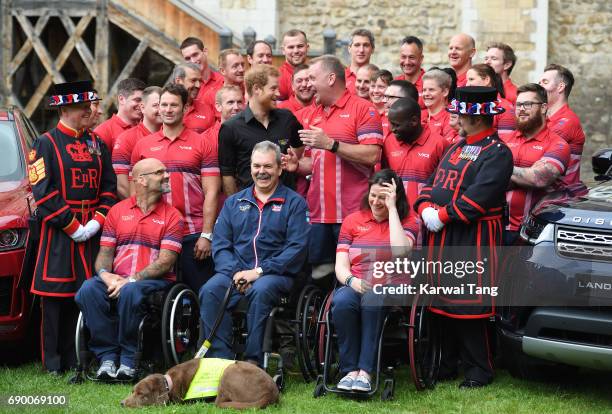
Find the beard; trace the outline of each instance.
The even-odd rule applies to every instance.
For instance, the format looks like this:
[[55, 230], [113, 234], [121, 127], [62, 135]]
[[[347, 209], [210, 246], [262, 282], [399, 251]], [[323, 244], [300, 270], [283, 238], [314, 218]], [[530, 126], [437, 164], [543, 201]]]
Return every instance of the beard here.
[[529, 117], [527, 120], [523, 121], [517, 118], [516, 125], [517, 130], [524, 134], [528, 134], [536, 131], [543, 126], [544, 120], [542, 116], [538, 113]]

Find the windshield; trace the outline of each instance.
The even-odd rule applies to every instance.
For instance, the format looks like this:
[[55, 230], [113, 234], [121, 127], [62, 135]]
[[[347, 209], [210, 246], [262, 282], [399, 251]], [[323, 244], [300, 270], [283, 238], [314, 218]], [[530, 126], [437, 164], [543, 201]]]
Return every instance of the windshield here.
[[17, 181], [23, 179], [25, 176], [20, 147], [16, 129], [13, 122], [9, 121], [0, 121], [0, 182], [13, 181]]

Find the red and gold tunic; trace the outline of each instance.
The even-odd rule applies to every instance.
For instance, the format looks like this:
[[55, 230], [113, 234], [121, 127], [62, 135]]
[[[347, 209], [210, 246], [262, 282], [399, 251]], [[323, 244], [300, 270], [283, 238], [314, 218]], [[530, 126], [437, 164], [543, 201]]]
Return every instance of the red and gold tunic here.
[[60, 121], [57, 127], [37, 138], [29, 155], [29, 179], [42, 223], [33, 283], [31, 289], [33, 293], [45, 296], [70, 297], [74, 295], [84, 281], [92, 276], [95, 257], [98, 247], [99, 237], [95, 237], [85, 242], [77, 243], [68, 236], [77, 230], [80, 224], [84, 225], [93, 218], [103, 225], [108, 211], [116, 201], [116, 178], [112, 168], [110, 152], [100, 139], [92, 132], [87, 130], [76, 131], [68, 127]]

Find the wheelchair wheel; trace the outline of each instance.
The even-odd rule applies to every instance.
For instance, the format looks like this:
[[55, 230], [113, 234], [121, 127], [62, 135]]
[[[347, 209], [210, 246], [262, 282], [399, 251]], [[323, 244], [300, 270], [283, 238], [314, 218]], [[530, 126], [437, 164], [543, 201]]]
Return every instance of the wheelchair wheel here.
[[173, 366], [192, 359], [197, 349], [197, 344], [199, 336], [200, 320], [198, 297], [186, 284], [177, 284], [171, 288], [166, 297], [163, 308], [162, 317], [162, 345], [166, 366]]
[[316, 362], [316, 366], [319, 373], [323, 373], [323, 367], [326, 362], [326, 354], [327, 336], [331, 333], [329, 313], [331, 309], [331, 305], [333, 298], [333, 291], [330, 291], [323, 300], [321, 307], [318, 314], [318, 322], [316, 344], [317, 342], [316, 355], [317, 357]]
[[318, 320], [320, 310], [324, 299], [322, 290], [314, 286], [310, 285], [304, 288], [299, 298], [296, 310], [296, 320], [298, 324], [298, 328], [295, 333], [295, 341], [299, 365], [304, 378], [308, 382], [316, 379], [319, 373], [317, 360], [318, 344], [317, 340]]
[[412, 377], [417, 390], [422, 390], [434, 387], [436, 382], [441, 359], [441, 346], [439, 330], [436, 321], [431, 312], [428, 311], [426, 306], [419, 302], [419, 295], [416, 295], [410, 311], [409, 334], [409, 355]]
[[82, 312], [79, 313], [75, 331], [75, 347], [77, 363], [77, 372], [73, 382], [76, 383], [82, 382], [83, 378], [95, 379], [95, 367], [94, 365], [96, 361], [92, 353], [88, 348], [88, 344], [90, 337], [89, 331], [86, 326]]

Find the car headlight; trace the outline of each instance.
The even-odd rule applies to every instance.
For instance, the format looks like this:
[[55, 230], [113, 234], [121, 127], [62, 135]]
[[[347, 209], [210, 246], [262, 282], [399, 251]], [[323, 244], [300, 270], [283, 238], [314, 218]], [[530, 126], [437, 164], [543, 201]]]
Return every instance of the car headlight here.
[[520, 235], [523, 240], [533, 244], [538, 244], [542, 242], [554, 242], [554, 224], [542, 222], [536, 218], [530, 215], [523, 223], [520, 230]]
[[13, 250], [23, 248], [25, 244], [26, 240], [26, 229], [8, 229], [0, 231], [0, 252]]

